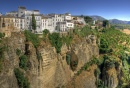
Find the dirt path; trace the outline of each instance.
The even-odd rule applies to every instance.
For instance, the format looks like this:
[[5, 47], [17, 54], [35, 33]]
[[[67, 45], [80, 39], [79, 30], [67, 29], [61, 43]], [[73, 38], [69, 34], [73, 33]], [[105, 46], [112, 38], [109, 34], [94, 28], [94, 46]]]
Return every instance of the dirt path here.
[[130, 34], [130, 30], [129, 29], [125, 29], [121, 32], [128, 34]]

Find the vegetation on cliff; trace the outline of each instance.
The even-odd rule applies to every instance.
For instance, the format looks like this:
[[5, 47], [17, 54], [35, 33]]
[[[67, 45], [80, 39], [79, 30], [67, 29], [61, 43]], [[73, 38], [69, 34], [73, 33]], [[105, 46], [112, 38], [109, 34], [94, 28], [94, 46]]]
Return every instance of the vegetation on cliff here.
[[[102, 30], [92, 29], [91, 30], [89, 26], [87, 26], [80, 29], [76, 29], [64, 36], [59, 34], [60, 33], [51, 33], [47, 30], [44, 30], [43, 33], [43, 38], [40, 39], [37, 34], [34, 34], [29, 31], [24, 31], [24, 32], [27, 42], [30, 41], [34, 46], [36, 50], [36, 53], [38, 60], [42, 60], [40, 59], [42, 58], [40, 53], [38, 50], [41, 41], [42, 41], [47, 44], [50, 44], [56, 48], [57, 53], [60, 53], [62, 45], [65, 44], [69, 47], [75, 43], [78, 42], [82, 41], [84, 39], [88, 38], [89, 35], [95, 35], [97, 38], [97, 43], [99, 47], [100, 55], [99, 57], [93, 57], [93, 59], [85, 64], [84, 65], [77, 73], [76, 76], [79, 76], [82, 72], [83, 71], [89, 71], [89, 69], [88, 68], [94, 64], [98, 65], [97, 66], [97, 68], [94, 72], [96, 80], [95, 84], [97, 85], [97, 88], [103, 88], [108, 87], [108, 84], [110, 84], [109, 87], [111, 84], [112, 83], [107, 83], [105, 78], [109, 77], [109, 75], [113, 77], [114, 78], [113, 76], [117, 76], [118, 80], [117, 84], [119, 88], [122, 88], [129, 85], [130, 81], [130, 58], [130, 48], [129, 50], [130, 42], [130, 36], [123, 33], [113, 28], [105, 28]], [[21, 53], [22, 51], [18, 49], [16, 49], [16, 54], [19, 58], [19, 66], [20, 68], [14, 70], [16, 77], [18, 81], [19, 82], [17, 83], [24, 88], [28, 88], [29, 82], [27, 78], [26, 76], [25, 78], [26, 71], [28, 71], [28, 65], [27, 67], [28, 59], [28, 55]], [[66, 61], [67, 63], [70, 67], [72, 71], [76, 71], [76, 67], [78, 66], [78, 60], [79, 60], [71, 51], [71, 54], [67, 54], [66, 57]], [[0, 51], [0, 55], [2, 58], [3, 53], [3, 49], [1, 46]], [[115, 74], [112, 73], [113, 69], [115, 73]], [[22, 73], [25, 71], [25, 74]], [[0, 64], [2, 62], [1, 60]], [[25, 87], [22, 86], [27, 86]]]
[[62, 40], [59, 33], [51, 33], [53, 34], [49, 34], [49, 38], [51, 42], [52, 46], [54, 46], [56, 49], [57, 53], [60, 53], [62, 45]]
[[[103, 52], [105, 53], [100, 52], [101, 56], [105, 54], [104, 58], [103, 56], [104, 60], [103, 65], [103, 69], [108, 70], [111, 68], [115, 68], [117, 72], [117, 75], [121, 77], [118, 77], [118, 82], [119, 80], [118, 87], [122, 88], [126, 85], [128, 85], [130, 81], [129, 80], [129, 64], [130, 66], [129, 61], [129, 56], [130, 52], [129, 54], [130, 50], [129, 48], [130, 44], [130, 36], [123, 33], [118, 30], [111, 28], [108, 29], [105, 29], [101, 32], [100, 39], [101, 37], [100, 42], [100, 50], [102, 50], [102, 49], [103, 47], [105, 51], [105, 52]], [[100, 69], [103, 71], [105, 70]], [[106, 51], [110, 51], [108, 52], [106, 52]], [[118, 70], [121, 69], [120, 71]]]
[[30, 83], [29, 83], [27, 78], [25, 77], [23, 73], [20, 69], [16, 68], [15, 70], [14, 68], [15, 75], [17, 79], [19, 87], [20, 88], [30, 88]]
[[26, 35], [26, 40], [29, 41], [33, 42], [32, 43], [35, 47], [36, 48], [39, 46], [40, 40], [38, 36], [39, 35], [37, 35], [33, 33], [30, 32], [32, 31], [25, 30], [24, 33], [25, 37]]
[[20, 68], [25, 69], [23, 70], [27, 70], [27, 65], [28, 57], [25, 55], [23, 55], [19, 57], [20, 61], [19, 64]]
[[[97, 81], [96, 82], [97, 88], [103, 88], [113, 86], [109, 83], [107, 83], [107, 86], [104, 82], [108, 79], [104, 79], [104, 77], [106, 73], [103, 73], [109, 71], [109, 73], [107, 73], [107, 75], [112, 74], [109, 70], [111, 69], [112, 70], [113, 68], [116, 69], [117, 73], [115, 73], [117, 76], [118, 80], [118, 84], [117, 84], [119, 88], [127, 88], [124, 86], [128, 86], [130, 82], [130, 75], [129, 77], [130, 71], [129, 69], [130, 67], [129, 59], [130, 55], [130, 48], [129, 50], [130, 42], [130, 36], [123, 33], [119, 30], [114, 29], [114, 27], [110, 27], [112, 28], [103, 28], [103, 30], [99, 31], [95, 30], [91, 30], [88, 28], [84, 28], [79, 31], [80, 30], [76, 29], [75, 28], [74, 33], [80, 37], [84, 37], [90, 34], [97, 36], [97, 37], [100, 41], [96, 43], [100, 46], [99, 47], [100, 54], [99, 58], [95, 58], [91, 60], [92, 61], [86, 63], [77, 73], [78, 76], [83, 70], [87, 70], [92, 64], [97, 64], [98, 66], [97, 70], [95, 70], [95, 76]], [[67, 59], [67, 62], [69, 62], [69, 59]], [[69, 58], [68, 55], [67, 58]], [[113, 76], [115, 76], [114, 74]]]

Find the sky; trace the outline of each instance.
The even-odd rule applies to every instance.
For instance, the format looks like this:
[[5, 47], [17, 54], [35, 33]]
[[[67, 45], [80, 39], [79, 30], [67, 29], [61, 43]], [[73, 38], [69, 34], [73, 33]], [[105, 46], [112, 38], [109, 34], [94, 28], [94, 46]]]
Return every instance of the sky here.
[[4, 13], [5, 14], [7, 12], [13, 11], [18, 9], [18, 6], [25, 6], [28, 10], [32, 10], [36, 9], [41, 11], [40, 12], [44, 14], [55, 13], [64, 13], [68, 12], [72, 14], [73, 15], [98, 15], [103, 17], [107, 19], [117, 19], [130, 21], [130, 0], [0, 0], [0, 12]]

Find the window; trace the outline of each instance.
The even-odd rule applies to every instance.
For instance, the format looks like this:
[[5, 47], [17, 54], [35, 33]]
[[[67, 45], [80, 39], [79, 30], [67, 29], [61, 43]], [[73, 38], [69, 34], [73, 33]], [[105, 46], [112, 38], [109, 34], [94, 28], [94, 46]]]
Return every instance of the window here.
[[29, 17], [26, 18], [29, 19]]

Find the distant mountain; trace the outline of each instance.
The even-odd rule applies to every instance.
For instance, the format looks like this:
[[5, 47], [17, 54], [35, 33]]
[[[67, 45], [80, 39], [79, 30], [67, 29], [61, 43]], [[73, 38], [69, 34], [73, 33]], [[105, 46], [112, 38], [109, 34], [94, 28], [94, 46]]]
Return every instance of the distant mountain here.
[[100, 20], [101, 21], [106, 20], [106, 19], [100, 16], [94, 15], [93, 16], [89, 16], [94, 20]]
[[128, 21], [127, 24], [130, 24], [130, 21]]
[[[111, 19], [108, 21], [112, 24], [130, 24], [130, 21], [125, 21], [117, 19]], [[93, 16], [87, 15], [85, 16], [89, 16], [93, 19], [94, 20], [98, 20], [102, 21], [105, 20], [109, 20], [101, 16], [95, 15], [91, 15]]]
[[109, 22], [113, 24], [130, 24], [130, 21], [124, 21], [116, 19], [110, 19]]

